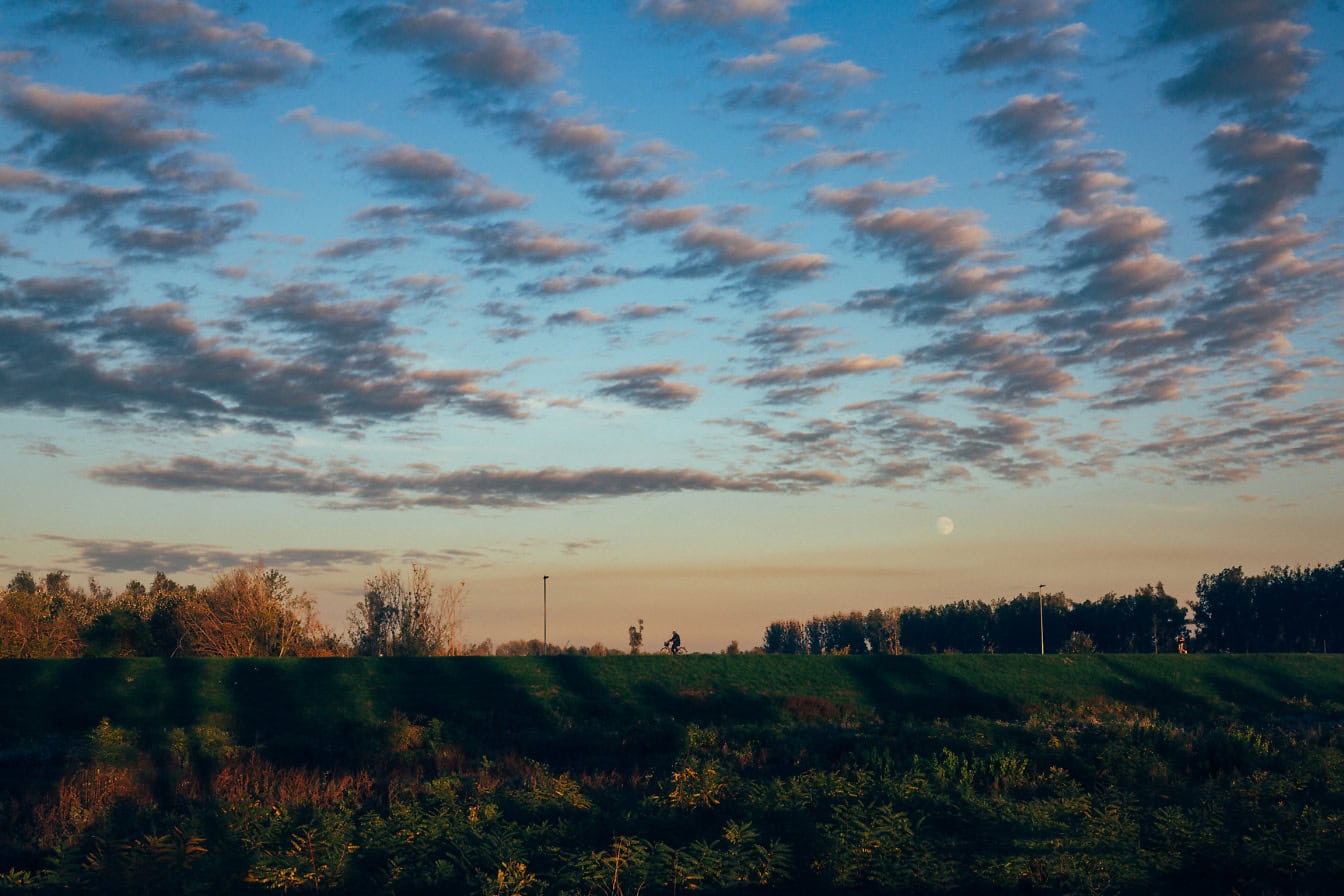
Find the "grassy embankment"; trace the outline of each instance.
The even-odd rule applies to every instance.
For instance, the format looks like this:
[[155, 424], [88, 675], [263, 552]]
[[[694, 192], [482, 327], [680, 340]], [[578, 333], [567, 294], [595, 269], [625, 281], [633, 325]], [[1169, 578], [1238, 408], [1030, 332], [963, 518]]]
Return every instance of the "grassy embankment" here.
[[1025, 719], [1034, 712], [1103, 703], [1127, 705], [1134, 713], [1211, 723], [1250, 720], [1281, 713], [1297, 700], [1319, 707], [1344, 705], [1344, 655], [1207, 656], [973, 656], [819, 657], [697, 655], [693, 656], [306, 660], [142, 659], [0, 661], [0, 750], [83, 738], [103, 718], [150, 741], [156, 732], [205, 724], [231, 733], [239, 741], [291, 753], [289, 759], [357, 748], [366, 733], [396, 715], [441, 721], [444, 735], [467, 751], [569, 752], [610, 751], [609, 735], [690, 724], [732, 725], [813, 723], [819, 719], [859, 721], [948, 718], [970, 715], [1006, 721]]
[[1344, 870], [1344, 656], [1091, 656], [788, 657], [747, 656], [273, 660], [160, 660], [0, 661], [0, 828], [0, 869], [17, 868], [1, 885], [144, 891], [149, 878], [171, 893], [185, 869], [204, 890], [309, 888], [411, 892], [659, 892], [751, 886], [819, 892], [899, 888], [996, 892], [1028, 886], [1106, 892], [1177, 892], [1193, 872], [1231, 889], [1312, 892]]

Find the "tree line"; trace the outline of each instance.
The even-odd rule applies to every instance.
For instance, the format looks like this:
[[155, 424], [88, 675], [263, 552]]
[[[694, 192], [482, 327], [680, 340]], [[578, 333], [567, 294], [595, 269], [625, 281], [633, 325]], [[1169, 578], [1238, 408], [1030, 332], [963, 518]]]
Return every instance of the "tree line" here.
[[[65, 572], [53, 572], [40, 579], [20, 570], [0, 594], [0, 657], [149, 656], [428, 656], [458, 654], [533, 655], [557, 651], [537, 640], [469, 644], [460, 637], [466, 583], [436, 587], [427, 568], [412, 563], [410, 575], [384, 569], [365, 580], [363, 597], [348, 614], [346, 631], [338, 632], [321, 623], [312, 597], [296, 591], [281, 572], [256, 565], [218, 574], [209, 586], [180, 585], [159, 571], [148, 587], [135, 580], [116, 593], [91, 579], [86, 587], [74, 586]], [[1332, 566], [1274, 567], [1254, 576], [1235, 566], [1201, 577], [1188, 612], [1160, 583], [1075, 604], [1059, 593], [1023, 594], [991, 601], [965, 600], [936, 606], [845, 612], [769, 623], [758, 651], [783, 654], [1014, 653], [1046, 652], [1174, 652], [1178, 638], [1189, 635], [1189, 649], [1219, 652], [1327, 652], [1344, 642], [1344, 563]], [[620, 652], [595, 643], [588, 647], [565, 647], [561, 652], [600, 656]], [[630, 653], [640, 652], [643, 621], [631, 629]], [[739, 652], [735, 641], [725, 652]]]
[[1125, 596], [1109, 593], [1099, 599], [1073, 603], [1063, 593], [1021, 594], [992, 601], [964, 600], [930, 607], [844, 612], [814, 616], [809, 621], [781, 620], [770, 623], [764, 633], [763, 648], [766, 653], [798, 654], [985, 653], [1080, 652], [1128, 653], [1173, 652], [1188, 641], [1188, 649], [1217, 652], [1326, 652], [1344, 643], [1344, 563], [1328, 567], [1274, 567], [1259, 575], [1247, 575], [1237, 566], [1201, 578], [1189, 611], [1165, 591], [1162, 583], [1146, 585]]
[[180, 585], [160, 571], [148, 587], [133, 579], [117, 594], [91, 579], [86, 587], [75, 586], [65, 572], [52, 572], [39, 580], [26, 570], [15, 575], [0, 596], [0, 657], [159, 656], [270, 657], [364, 655], [445, 655], [460, 651], [461, 612], [466, 584], [436, 588], [426, 568], [415, 564], [405, 581], [400, 571], [383, 570], [366, 580], [364, 596], [349, 613], [347, 631], [341, 634], [321, 623], [312, 596], [296, 591], [283, 573], [257, 565], [220, 573], [208, 586]]

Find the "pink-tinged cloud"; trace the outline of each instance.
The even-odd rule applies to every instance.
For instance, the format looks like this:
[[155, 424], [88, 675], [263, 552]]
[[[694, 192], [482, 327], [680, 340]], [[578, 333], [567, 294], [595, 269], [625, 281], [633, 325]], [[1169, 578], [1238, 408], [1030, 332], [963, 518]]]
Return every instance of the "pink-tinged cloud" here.
[[635, 6], [636, 12], [649, 15], [661, 21], [717, 27], [727, 27], [755, 21], [778, 22], [787, 20], [790, 8], [796, 0], [638, 0]]
[[818, 171], [854, 167], [882, 167], [890, 163], [895, 156], [892, 152], [876, 150], [851, 150], [847, 151], [829, 149], [823, 150], [785, 167], [785, 173]]
[[901, 258], [912, 271], [923, 273], [935, 272], [975, 257], [983, 252], [992, 235], [982, 224], [985, 214], [974, 210], [953, 210], [941, 207], [925, 209], [896, 208], [885, 212], [863, 214], [851, 219], [851, 227], [861, 240], [877, 249], [882, 254]]
[[53, 0], [54, 11], [47, 20], [51, 26], [93, 34], [129, 59], [157, 58], [189, 61], [170, 79], [150, 86], [151, 92], [189, 100], [204, 98], [226, 101], [239, 101], [261, 88], [300, 83], [318, 63], [316, 55], [295, 41], [270, 36], [264, 26], [254, 22], [238, 23], [188, 0], [113, 0], [71, 3]]
[[157, 127], [165, 116], [164, 110], [140, 96], [69, 91], [38, 84], [8, 85], [0, 99], [0, 111], [37, 132], [38, 158], [44, 164], [66, 171], [85, 173], [108, 169], [123, 169], [134, 173], [146, 171], [151, 158], [165, 151], [206, 139], [203, 133], [189, 129]]
[[1086, 124], [1073, 105], [1057, 93], [1043, 96], [1023, 94], [993, 112], [974, 118], [974, 124], [981, 138], [988, 144], [1026, 153], [1034, 153], [1057, 141], [1079, 137], [1084, 131]]
[[702, 252], [710, 256], [717, 262], [728, 265], [744, 265], [763, 261], [797, 251], [800, 247], [796, 244], [764, 240], [753, 236], [735, 227], [723, 226], [696, 221], [677, 236], [676, 242], [681, 248], [694, 252]]
[[684, 228], [709, 213], [709, 207], [704, 205], [695, 205], [676, 208], [652, 208], [628, 210], [625, 217], [627, 223], [635, 230], [641, 232], [657, 232]]
[[935, 176], [929, 176], [914, 181], [896, 182], [881, 180], [872, 180], [855, 187], [845, 188], [835, 188], [825, 185], [811, 188], [808, 192], [808, 203], [816, 207], [837, 211], [851, 218], [856, 218], [869, 213], [892, 199], [919, 197], [930, 193], [942, 185]]
[[526, 31], [495, 23], [474, 12], [445, 5], [420, 9], [390, 3], [353, 10], [341, 17], [344, 24], [354, 32], [359, 40], [373, 47], [419, 53], [423, 65], [437, 76], [447, 79], [449, 88], [460, 89], [464, 86], [516, 89], [540, 84], [557, 77], [558, 69], [550, 57], [569, 47], [569, 40], [554, 32]]
[[526, 206], [530, 201], [529, 197], [493, 186], [487, 178], [465, 168], [457, 159], [439, 152], [403, 144], [369, 152], [362, 157], [363, 168], [392, 194], [417, 198], [429, 215], [438, 216], [482, 215]]
[[674, 363], [632, 366], [609, 372], [590, 375], [588, 379], [606, 383], [596, 391], [598, 395], [617, 399], [643, 407], [658, 410], [678, 409], [693, 403], [701, 393], [700, 388], [688, 383], [667, 379], [682, 373], [682, 365]]
[[974, 42], [964, 47], [951, 65], [952, 71], [972, 71], [1029, 64], [1034, 66], [1076, 58], [1080, 55], [1081, 43], [1091, 32], [1083, 23], [1073, 23], [1042, 33], [1034, 29], [994, 35]]
[[902, 363], [899, 356], [875, 357], [868, 355], [857, 355], [811, 365], [793, 364], [769, 369], [733, 380], [735, 384], [752, 388], [767, 388], [766, 402], [772, 404], [792, 404], [816, 398], [835, 388], [835, 380], [845, 376], [856, 376], [899, 368]]
[[387, 135], [376, 129], [359, 122], [334, 119], [317, 114], [315, 106], [310, 105], [291, 110], [276, 120], [282, 124], [297, 124], [302, 127], [311, 135], [322, 140], [337, 139], [356, 139], [375, 142], [386, 140]]
[[566, 312], [556, 313], [547, 317], [547, 326], [564, 326], [569, 325], [588, 326], [605, 324], [610, 322], [610, 317], [587, 308], [582, 308]]

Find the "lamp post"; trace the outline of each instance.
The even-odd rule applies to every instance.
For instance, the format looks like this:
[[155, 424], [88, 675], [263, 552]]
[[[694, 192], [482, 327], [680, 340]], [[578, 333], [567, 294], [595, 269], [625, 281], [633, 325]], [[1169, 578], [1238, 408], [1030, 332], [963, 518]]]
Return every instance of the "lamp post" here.
[[549, 653], [549, 643], [547, 629], [547, 582], [550, 575], [543, 575], [543, 652], [548, 655]]
[[1040, 623], [1040, 652], [1043, 657], [1045, 654], [1044, 630], [1043, 619], [1043, 592], [1044, 584], [1038, 585], [1038, 596]]

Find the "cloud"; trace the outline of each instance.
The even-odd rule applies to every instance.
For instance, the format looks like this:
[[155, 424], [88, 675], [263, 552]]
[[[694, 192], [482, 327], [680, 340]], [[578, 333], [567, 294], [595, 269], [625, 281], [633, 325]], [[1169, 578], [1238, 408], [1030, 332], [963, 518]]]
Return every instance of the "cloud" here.
[[882, 289], [862, 290], [842, 306], [846, 310], [885, 313], [898, 323], [937, 324], [963, 316], [981, 299], [1002, 294], [1014, 280], [1025, 272], [1019, 267], [993, 268], [970, 264], [951, 266], [909, 283]]
[[521, 338], [529, 334], [535, 321], [533, 317], [525, 313], [524, 306], [500, 301], [489, 301], [481, 305], [478, 310], [482, 315], [499, 321], [502, 325], [490, 329], [487, 333], [496, 341], [503, 342]]
[[476, 88], [511, 90], [543, 84], [559, 75], [552, 56], [569, 48], [569, 40], [554, 32], [524, 31], [491, 21], [475, 12], [444, 5], [428, 8], [418, 8], [395, 4], [377, 4], [351, 9], [339, 17], [343, 25], [354, 33], [359, 44], [375, 48], [416, 53], [422, 65], [436, 76], [447, 92], [454, 95]]
[[1241, 408], [1235, 416], [1221, 414], [1200, 419], [1174, 416], [1161, 421], [1155, 439], [1140, 445], [1136, 451], [1164, 463], [1159, 471], [1166, 476], [1196, 482], [1242, 482], [1258, 477], [1265, 468], [1297, 468], [1305, 465], [1337, 462], [1344, 458], [1344, 402], [1326, 401], [1291, 409], [1275, 409], [1259, 406]]
[[822, 35], [813, 33], [804, 33], [781, 39], [775, 42], [774, 47], [780, 52], [792, 54], [807, 54], [832, 45], [832, 41]]
[[742, 429], [751, 437], [759, 440], [778, 453], [779, 462], [787, 466], [816, 462], [820, 459], [836, 464], [847, 464], [860, 452], [851, 445], [852, 429], [844, 422], [828, 419], [814, 419], [795, 429], [781, 429], [758, 421], [744, 420], [715, 420], [709, 422]]
[[376, 129], [359, 122], [343, 121], [318, 115], [315, 106], [310, 105], [291, 110], [277, 119], [278, 123], [285, 124], [293, 123], [301, 126], [312, 136], [322, 140], [339, 139], [357, 139], [375, 142], [387, 140], [387, 135]]
[[898, 355], [878, 358], [863, 354], [855, 356], [835, 359], [807, 366], [794, 364], [776, 367], [733, 380], [736, 385], [767, 389], [766, 402], [774, 405], [791, 404], [812, 399], [834, 388], [834, 380], [844, 377], [900, 368], [904, 363]]
[[722, 61], [718, 64], [720, 69], [726, 73], [733, 74], [755, 73], [778, 65], [784, 58], [780, 53], [772, 52], [761, 52]]
[[[830, 260], [825, 254], [800, 252], [801, 246], [791, 243], [769, 240], [754, 236], [737, 227], [700, 220], [694, 220], [673, 238], [673, 246], [683, 254], [674, 267], [666, 270], [660, 269], [650, 272], [677, 277], [727, 276], [731, 288], [736, 290], [745, 298], [762, 298], [778, 289], [820, 277], [830, 268]], [[643, 221], [645, 227], [673, 226], [674, 215], [654, 221]]]
[[674, 151], [661, 141], [644, 142], [625, 152], [620, 147], [625, 135], [595, 120], [576, 116], [558, 116], [544, 110], [533, 110], [529, 113], [511, 117], [511, 126], [518, 139], [530, 148], [537, 157], [560, 171], [573, 182], [581, 184], [592, 198], [621, 205], [642, 205], [664, 200], [684, 192], [685, 186], [676, 176], [644, 177], [660, 167]]
[[1007, 4], [999, 0], [950, 0], [935, 11], [936, 16], [969, 16], [975, 18], [975, 28], [984, 29], [1017, 28], [1070, 15], [1074, 9], [1088, 0], [1021, 0]]
[[658, 306], [645, 304], [624, 305], [617, 309], [617, 313], [620, 319], [628, 321], [651, 319], [684, 312], [686, 307], [679, 305], [662, 305]]
[[386, 237], [382, 238], [361, 238], [333, 240], [316, 253], [317, 257], [326, 260], [347, 260], [363, 258], [374, 253], [405, 247], [409, 242], [406, 238]]
[[639, 406], [657, 410], [676, 409], [690, 405], [700, 396], [701, 390], [692, 384], [667, 379], [682, 372], [681, 364], [652, 364], [629, 367], [610, 372], [590, 375], [589, 379], [606, 383], [596, 391], [600, 396], [616, 398]]
[[780, 142], [791, 142], [807, 140], [814, 140], [820, 137], [820, 132], [815, 126], [792, 122], [777, 122], [770, 125], [764, 136], [766, 140], [773, 143]]
[[99, 241], [124, 254], [127, 260], [142, 261], [160, 261], [208, 253], [227, 240], [254, 217], [258, 209], [256, 202], [244, 201], [211, 208], [187, 205], [145, 204], [137, 210], [138, 226], [108, 224], [95, 228], [94, 233]]
[[999, 479], [1026, 486], [1048, 482], [1051, 470], [1064, 464], [1056, 451], [1040, 447], [1035, 423], [1015, 414], [981, 408], [975, 412], [981, 424], [971, 425], [916, 412], [897, 400], [875, 400], [848, 405], [842, 410], [855, 421], [850, 426], [873, 446], [865, 484], [908, 488], [925, 481], [953, 481], [971, 478], [970, 470], [979, 470]]
[[736, 26], [749, 22], [782, 22], [788, 20], [789, 10], [796, 0], [637, 0], [635, 11], [665, 22], [724, 28]]
[[411, 197], [418, 200], [417, 210], [431, 220], [484, 215], [526, 206], [531, 201], [528, 197], [493, 186], [488, 178], [470, 171], [453, 157], [434, 151], [403, 144], [368, 152], [361, 157], [361, 167], [391, 195]]
[[1012, 333], [992, 333], [971, 325], [909, 353], [909, 361], [974, 374], [983, 386], [974, 396], [1001, 404], [1031, 407], [1055, 403], [1077, 383], [1076, 379], [1047, 354], [1037, 348], [1040, 340], [1036, 337]]
[[1269, 116], [1281, 115], [1284, 105], [1301, 91], [1318, 56], [1301, 45], [1312, 29], [1291, 21], [1306, 5], [1298, 0], [1246, 0], [1234, 3], [1188, 1], [1160, 6], [1161, 15], [1143, 36], [1149, 46], [1160, 47], [1176, 44], [1195, 44], [1189, 70], [1160, 84], [1160, 93], [1167, 102], [1204, 108], [1227, 104]]
[[990, 238], [990, 232], [981, 225], [985, 215], [977, 210], [953, 210], [942, 207], [925, 209], [898, 208], [879, 213], [861, 214], [850, 219], [850, 227], [862, 242], [876, 249], [884, 256], [900, 258], [912, 272], [931, 273], [941, 271], [982, 254]]
[[596, 244], [567, 236], [556, 230], [548, 230], [532, 222], [520, 221], [504, 222], [466, 227], [446, 225], [435, 231], [461, 241], [473, 258], [484, 264], [504, 263], [547, 264], [599, 253], [600, 247]]
[[0, 112], [35, 131], [33, 139], [40, 163], [62, 171], [83, 174], [112, 169], [126, 171], [145, 178], [148, 174], [150, 158], [188, 143], [204, 140], [205, 134], [187, 129], [168, 129], [157, 127], [165, 116], [164, 110], [141, 96], [68, 91], [40, 84], [6, 84], [0, 100]]
[[591, 273], [579, 275], [559, 275], [548, 277], [533, 283], [524, 284], [519, 287], [520, 291], [545, 296], [563, 295], [603, 288], [624, 282], [629, 276], [625, 273], [604, 273], [595, 271]]
[[1301, 200], [1314, 194], [1320, 182], [1325, 159], [1323, 152], [1307, 140], [1242, 124], [1223, 123], [1202, 144], [1210, 166], [1234, 179], [1218, 184], [1206, 194], [1214, 201], [1214, 208], [1200, 220], [1204, 230], [1210, 237], [1239, 235], [1265, 227]]
[[676, 239], [677, 246], [695, 255], [706, 257], [715, 265], [738, 266], [760, 262], [776, 258], [802, 248], [795, 244], [769, 241], [755, 237], [735, 227], [721, 226], [697, 221], [681, 232]]
[[1040, 96], [1025, 94], [1016, 97], [1004, 106], [993, 112], [974, 118], [975, 128], [983, 141], [992, 146], [1002, 147], [1029, 154], [1040, 151], [1046, 143], [1077, 137], [1084, 132], [1085, 122], [1074, 106], [1057, 93]]
[[[357, 427], [376, 420], [401, 420], [439, 408], [491, 419], [516, 419], [525, 415], [516, 395], [482, 386], [492, 374], [477, 370], [450, 370], [416, 367], [407, 362], [409, 353], [396, 341], [403, 332], [394, 322], [397, 300], [352, 302], [326, 284], [294, 284], [240, 302], [241, 317], [224, 328], [234, 339], [202, 334], [179, 301], [153, 306], [108, 307], [106, 297], [74, 282], [9, 286], [8, 298], [59, 305], [66, 321], [0, 314], [0, 407], [100, 413], [106, 422], [137, 421], [203, 427], [235, 426], [273, 433], [295, 423], [338, 428]], [[269, 338], [253, 338], [252, 324], [266, 328]]]
[[184, 99], [242, 100], [260, 88], [301, 83], [317, 64], [317, 56], [297, 42], [269, 36], [265, 27], [256, 23], [238, 23], [188, 0], [97, 0], [93, 2], [65, 3], [45, 20], [51, 26], [93, 35], [129, 59], [193, 60], [168, 79], [153, 86], [152, 91]]
[[24, 454], [53, 458], [72, 456], [70, 452], [53, 442], [46, 440], [41, 440], [28, 443], [21, 449]]
[[214, 572], [222, 568], [246, 566], [258, 562], [283, 572], [313, 573], [355, 566], [369, 567], [384, 562], [385, 555], [373, 551], [348, 549], [281, 548], [244, 554], [215, 546], [112, 539], [83, 539], [50, 535], [39, 535], [44, 539], [62, 544], [74, 552], [62, 562], [95, 570], [101, 573], [123, 572], [146, 574], [152, 571], [171, 575], [200, 571]]
[[624, 216], [628, 225], [638, 232], [643, 233], [682, 229], [708, 214], [709, 206], [695, 205], [676, 208], [629, 208]]
[[530, 507], [642, 495], [688, 492], [734, 492], [789, 493], [811, 490], [843, 482], [843, 477], [825, 470], [776, 469], [757, 474], [728, 476], [692, 469], [603, 467], [577, 471], [551, 467], [535, 470], [519, 470], [483, 465], [444, 472], [422, 464], [409, 472], [375, 476], [350, 466], [333, 466], [321, 471], [291, 462], [260, 463], [253, 460], [231, 463], [181, 455], [163, 463], [139, 462], [93, 468], [88, 477], [103, 484], [168, 491], [274, 493], [326, 498], [336, 508], [435, 506], [453, 508], [497, 508]]
[[810, 324], [789, 323], [788, 318], [775, 314], [749, 331], [741, 341], [764, 355], [772, 365], [778, 357], [795, 356], [811, 352], [824, 350], [829, 347], [823, 340], [831, 332]]
[[1113, 150], [1093, 151], [1070, 152], [1050, 158], [1033, 171], [1037, 186], [1043, 197], [1060, 206], [1080, 212], [1099, 204], [1118, 204], [1121, 199], [1128, 197], [1131, 187], [1129, 179], [1119, 172], [1125, 160], [1123, 154]]
[[1080, 42], [1092, 32], [1082, 23], [1074, 23], [1046, 32], [1033, 30], [992, 36], [972, 43], [962, 48], [950, 67], [952, 71], [975, 71], [998, 67], [1018, 66], [1027, 63], [1037, 64], [1077, 58], [1080, 54]]
[[895, 156], [891, 152], [875, 150], [854, 150], [846, 151], [825, 149], [785, 167], [785, 173], [806, 172], [852, 167], [882, 167], [890, 163]]
[[1078, 235], [1068, 240], [1060, 267], [1065, 270], [1076, 270], [1090, 266], [1112, 263], [1143, 250], [1152, 243], [1166, 237], [1168, 226], [1166, 220], [1150, 209], [1144, 207], [1112, 204], [1096, 206], [1083, 214], [1066, 208], [1061, 210], [1050, 223], [1049, 232], [1056, 234], [1072, 231], [1080, 231]]
[[77, 318], [109, 302], [114, 295], [111, 286], [104, 278], [76, 277], [37, 277], [21, 279], [8, 286], [0, 286], [0, 308], [25, 313], [36, 313], [48, 318]]
[[1310, 28], [1283, 21], [1246, 26], [1198, 51], [1194, 66], [1186, 73], [1161, 83], [1161, 94], [1169, 103], [1206, 108], [1230, 102], [1255, 110], [1269, 110], [1293, 98], [1306, 84], [1309, 71], [1316, 61], [1316, 55], [1305, 49], [1300, 42], [1310, 33]]
[[591, 310], [587, 308], [583, 308], [549, 315], [546, 322], [547, 326], [558, 326], [577, 325], [584, 326], [599, 325], [608, 323], [612, 320], [606, 315]]
[[807, 195], [809, 204], [815, 207], [836, 211], [850, 218], [856, 218], [870, 213], [890, 199], [912, 198], [926, 195], [941, 186], [936, 177], [929, 176], [915, 181], [897, 182], [875, 180], [850, 188], [834, 188], [824, 185], [809, 189]]

